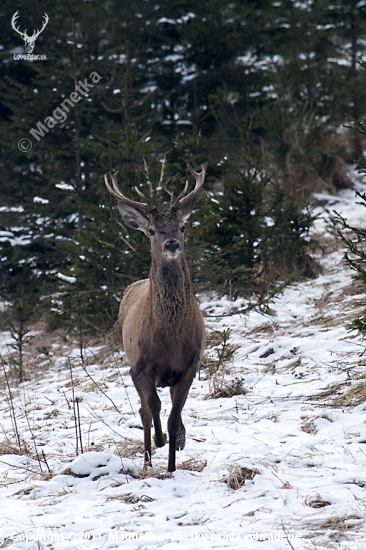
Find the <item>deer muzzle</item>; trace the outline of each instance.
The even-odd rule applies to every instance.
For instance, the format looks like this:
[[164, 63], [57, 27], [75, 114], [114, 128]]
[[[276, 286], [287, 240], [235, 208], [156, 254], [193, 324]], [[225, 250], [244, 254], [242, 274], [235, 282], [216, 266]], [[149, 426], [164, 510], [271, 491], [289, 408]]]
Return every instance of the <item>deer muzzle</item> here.
[[178, 240], [172, 239], [173, 240], [169, 240], [165, 241], [164, 246], [164, 252], [166, 252], [168, 257], [173, 259], [177, 257], [180, 253], [181, 252], [181, 248], [180, 244]]

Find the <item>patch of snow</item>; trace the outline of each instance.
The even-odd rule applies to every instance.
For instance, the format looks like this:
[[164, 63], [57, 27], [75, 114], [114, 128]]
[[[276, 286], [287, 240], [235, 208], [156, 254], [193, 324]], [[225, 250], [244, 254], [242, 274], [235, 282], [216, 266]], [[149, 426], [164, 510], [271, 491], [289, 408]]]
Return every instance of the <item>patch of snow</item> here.
[[57, 276], [59, 279], [69, 283], [75, 283], [77, 281], [76, 277], [72, 276], [67, 276], [59, 272], [58, 274], [57, 272]]
[[56, 187], [62, 190], [69, 191], [73, 191], [75, 190], [73, 186], [64, 182], [60, 182], [56, 184], [55, 183], [55, 188]]
[[[327, 254], [317, 259], [324, 270], [316, 279], [300, 281], [286, 288], [271, 304], [271, 316], [252, 311], [248, 316], [240, 313], [248, 303], [243, 297], [231, 302], [227, 297], [201, 296], [201, 306], [209, 335], [230, 329], [229, 343], [236, 349], [233, 359], [220, 374], [222, 384], [241, 379], [248, 393], [217, 399], [209, 397], [213, 381], [204, 367], [194, 381], [182, 413], [187, 432], [186, 448], [178, 454], [178, 471], [166, 476], [168, 447], [153, 449], [153, 469], [142, 472], [142, 433], [137, 394], [120, 351], [113, 352], [103, 361], [103, 347], [83, 350], [84, 364], [80, 363], [80, 349], [67, 347], [67, 343], [50, 346], [48, 364], [39, 350], [40, 373], [19, 384], [11, 377], [12, 406], [4, 385], [0, 402], [0, 422], [2, 427], [0, 465], [0, 546], [23, 550], [49, 546], [56, 550], [94, 549], [193, 550], [229, 549], [294, 550], [337, 548], [341, 550], [363, 549], [366, 536], [365, 488], [366, 484], [366, 403], [351, 392], [364, 384], [364, 341], [345, 328], [346, 321], [355, 315], [355, 302], [366, 295], [352, 296], [352, 273], [344, 266], [341, 245], [334, 242]], [[354, 224], [365, 223], [365, 212], [351, 188], [336, 195], [317, 194], [315, 233], [324, 233], [333, 208]], [[235, 491], [225, 482], [235, 466], [258, 472]], [[171, 407], [168, 389], [159, 390], [164, 425]], [[7, 370], [10, 334], [0, 332], [0, 351]], [[14, 414], [24, 447], [17, 450], [14, 422]], [[219, 343], [208, 349], [207, 356], [215, 359]], [[356, 181], [355, 188], [365, 191], [364, 181]], [[80, 454], [80, 435], [80, 431], [84, 454]]]
[[37, 196], [33, 198], [33, 202], [35, 203], [48, 204], [50, 200], [46, 199], [39, 197], [38, 198]]

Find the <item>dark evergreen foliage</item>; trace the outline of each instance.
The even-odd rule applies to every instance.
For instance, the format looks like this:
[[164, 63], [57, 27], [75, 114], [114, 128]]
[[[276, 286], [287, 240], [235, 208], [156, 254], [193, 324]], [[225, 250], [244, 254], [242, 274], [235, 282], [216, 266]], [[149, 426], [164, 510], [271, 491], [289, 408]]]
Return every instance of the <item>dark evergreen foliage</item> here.
[[[115, 319], [120, 294], [127, 284], [148, 274], [149, 256], [145, 238], [121, 224], [115, 203], [104, 188], [103, 173], [118, 170], [123, 193], [133, 198], [135, 184], [165, 208], [183, 187], [187, 161], [196, 166], [209, 161], [209, 199], [202, 196], [190, 223], [199, 225], [187, 234], [187, 258], [196, 283], [218, 285], [245, 294], [293, 271], [309, 274], [313, 271], [307, 234], [313, 216], [297, 198], [307, 197], [313, 188], [333, 188], [348, 184], [342, 160], [345, 154], [337, 133], [346, 112], [358, 119], [366, 108], [365, 77], [358, 64], [365, 52], [365, 6], [357, 1], [298, 2], [283, 0], [272, 3], [257, 1], [168, 2], [75, 0], [66, 3], [18, 4], [5, 0], [0, 7], [1, 48], [0, 53], [0, 299], [14, 302], [23, 287], [30, 301], [86, 327], [107, 328]], [[14, 57], [25, 53], [23, 41], [9, 23], [18, 8], [20, 28], [39, 28], [45, 12], [49, 17], [48, 25], [36, 41], [34, 54], [45, 54], [48, 60], [22, 60]], [[247, 122], [251, 121], [251, 162], [245, 157]], [[18, 149], [18, 141], [28, 137], [34, 145], [28, 153]], [[79, 82], [93, 84], [86, 92]], [[252, 160], [261, 154], [260, 167]]]
[[[365, 266], [366, 258], [366, 229], [350, 225], [344, 217], [336, 212], [333, 221], [333, 228], [338, 238], [342, 241], [346, 248], [344, 256], [345, 261], [350, 268], [355, 272], [355, 278], [360, 281], [364, 285], [366, 285], [366, 270]], [[351, 330], [355, 329], [360, 334], [364, 337], [366, 336], [366, 307], [361, 314], [348, 324], [348, 328]], [[366, 193], [355, 192], [360, 199], [360, 204], [366, 208]], [[366, 172], [366, 165], [364, 162], [364, 167], [362, 171]]]
[[211, 196], [205, 207], [197, 212], [201, 227], [200, 238], [206, 245], [201, 268], [202, 278], [206, 276], [206, 284], [214, 288], [218, 288], [234, 297], [239, 294], [248, 296], [268, 290], [277, 281], [295, 274], [313, 278], [318, 268], [309, 253], [317, 246], [309, 237], [309, 231], [315, 218], [310, 209], [305, 203], [283, 189], [274, 178], [273, 174], [267, 173], [259, 156], [255, 157], [242, 155], [243, 163], [241, 168], [234, 170], [227, 165], [223, 192]]
[[[362, 227], [357, 227], [349, 224], [343, 216], [335, 211], [332, 220], [332, 230], [345, 247], [346, 251], [344, 255], [344, 259], [346, 263], [355, 273], [354, 277], [366, 286], [366, 229]], [[366, 336], [366, 307], [361, 314], [347, 325], [350, 330], [355, 330], [364, 337]], [[353, 122], [352, 127], [359, 135], [366, 135], [366, 127], [365, 120], [349, 117]], [[366, 162], [365, 158], [358, 159], [359, 169], [359, 173], [366, 175]], [[366, 194], [356, 191], [356, 195], [360, 200], [360, 204], [366, 208]]]

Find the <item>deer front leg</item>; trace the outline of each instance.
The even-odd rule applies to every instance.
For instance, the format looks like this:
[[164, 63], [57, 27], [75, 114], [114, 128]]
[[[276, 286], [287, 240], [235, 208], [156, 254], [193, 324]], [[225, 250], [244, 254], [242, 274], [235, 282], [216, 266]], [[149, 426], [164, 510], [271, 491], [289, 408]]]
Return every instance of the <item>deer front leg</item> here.
[[144, 468], [152, 465], [151, 460], [151, 428], [152, 416], [146, 401], [146, 397], [141, 382], [140, 376], [136, 376], [135, 372], [131, 369], [131, 374], [133, 382], [138, 393], [140, 398], [141, 406], [139, 410], [140, 415], [142, 423], [144, 434]]
[[[134, 384], [139, 394], [141, 402], [141, 406], [140, 413], [144, 429], [145, 459], [151, 466], [151, 421], [153, 421], [155, 433], [154, 440], [156, 447], [163, 447], [166, 442], [166, 434], [164, 434], [162, 430], [160, 416], [161, 402], [156, 391], [155, 383], [152, 377], [148, 373], [147, 369], [141, 370], [137, 376], [134, 372], [131, 372]], [[150, 458], [148, 459], [148, 453], [150, 453]]]
[[143, 427], [144, 435], [144, 468], [152, 465], [151, 458], [151, 423], [152, 417], [149, 410], [145, 403], [140, 406], [141, 407], [139, 411]]
[[[179, 451], [184, 449], [185, 445], [186, 436], [186, 432], [182, 419], [181, 414], [179, 417], [179, 425], [177, 435], [176, 446], [176, 450]], [[170, 392], [172, 404], [174, 401], [174, 387], [170, 387]]]
[[157, 394], [156, 389], [151, 389], [147, 401], [152, 417], [154, 425], [155, 434], [154, 435], [154, 440], [156, 447], [163, 447], [166, 442], [166, 434], [162, 430], [160, 416], [161, 406], [161, 402]]
[[172, 409], [168, 420], [169, 448], [168, 472], [173, 472], [176, 468], [175, 460], [176, 458], [176, 450], [180, 450], [184, 448], [185, 444], [185, 429], [181, 417], [181, 413], [183, 408], [196, 371], [196, 368], [191, 367], [187, 372], [173, 388], [171, 392], [172, 400]]

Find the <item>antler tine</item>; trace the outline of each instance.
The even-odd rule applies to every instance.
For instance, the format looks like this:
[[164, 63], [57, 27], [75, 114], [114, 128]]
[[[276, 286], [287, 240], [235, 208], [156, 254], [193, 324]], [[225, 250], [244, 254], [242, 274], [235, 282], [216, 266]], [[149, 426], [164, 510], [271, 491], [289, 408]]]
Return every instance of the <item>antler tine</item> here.
[[137, 187], [138, 186], [135, 186], [135, 190], [140, 197], [141, 198], [142, 198], [149, 207], [149, 209], [155, 208], [154, 207], [147, 196], [142, 193]]
[[[114, 190], [111, 186], [108, 180], [108, 176], [106, 173], [104, 176], [104, 181], [108, 191], [109, 191], [111, 195], [118, 199], [120, 199], [120, 196]], [[118, 173], [118, 172], [115, 174], [111, 174], [112, 181], [113, 183], [113, 176], [117, 175]]]
[[176, 200], [175, 204], [180, 206], [184, 206], [184, 204], [196, 196], [199, 191], [203, 185], [205, 177], [206, 172], [208, 167], [208, 163], [205, 163], [202, 167], [202, 172], [198, 173], [187, 163], [187, 167], [194, 177], [196, 181], [195, 187], [189, 194], [185, 196], [188, 187], [188, 183], [187, 181], [183, 191]]
[[19, 16], [19, 10], [17, 10], [14, 14], [11, 21], [12, 25], [14, 25]]
[[131, 200], [124, 196], [124, 195], [121, 191], [118, 186], [117, 181], [118, 171], [113, 174], [109, 174], [112, 182], [112, 187], [108, 180], [108, 176], [106, 173], [104, 177], [105, 184], [107, 188], [111, 195], [118, 199], [119, 201], [139, 209], [145, 211], [151, 210], [152, 206], [150, 202], [145, 203], [141, 203]]
[[204, 179], [207, 169], [208, 165], [207, 161], [202, 167], [202, 169], [201, 173], [197, 173], [188, 163], [187, 166], [189, 170], [195, 178], [197, 183], [203, 179]]
[[38, 37], [44, 29], [46, 26], [49, 20], [47, 13], [45, 13], [43, 17], [44, 17], [44, 21], [41, 29], [39, 31], [38, 29], [34, 31], [33, 35], [37, 35], [35, 36]]
[[188, 189], [188, 179], [186, 182], [183, 190], [177, 198], [174, 203], [176, 206], [180, 201], [184, 196], [185, 196]]
[[26, 34], [26, 30], [24, 33], [19, 30], [20, 29], [16, 27], [17, 21], [17, 20], [19, 17], [19, 10], [17, 10], [14, 14], [11, 21], [12, 26], [15, 31], [22, 36], [23, 40]]

